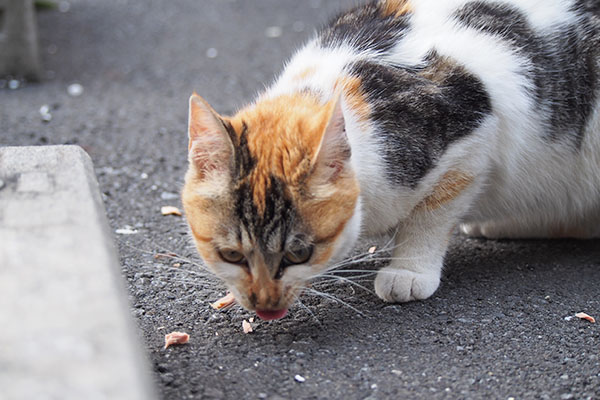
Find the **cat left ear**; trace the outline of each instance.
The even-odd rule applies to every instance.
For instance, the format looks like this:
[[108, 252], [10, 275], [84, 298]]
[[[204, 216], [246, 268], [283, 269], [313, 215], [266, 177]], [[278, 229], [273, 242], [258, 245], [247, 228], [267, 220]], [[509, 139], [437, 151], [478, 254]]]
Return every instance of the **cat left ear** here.
[[190, 97], [189, 104], [189, 118], [188, 129], [189, 143], [188, 147], [189, 153], [188, 157], [190, 162], [196, 169], [200, 176], [204, 177], [211, 171], [223, 172], [228, 169], [233, 149], [231, 140], [225, 128], [223, 119], [217, 114], [207, 102], [195, 93]]
[[335, 181], [343, 171], [351, 155], [351, 149], [346, 135], [345, 124], [340, 93], [333, 98], [325, 112], [325, 118], [327, 118], [327, 124], [322, 136], [320, 144], [315, 157], [315, 167], [326, 181]]

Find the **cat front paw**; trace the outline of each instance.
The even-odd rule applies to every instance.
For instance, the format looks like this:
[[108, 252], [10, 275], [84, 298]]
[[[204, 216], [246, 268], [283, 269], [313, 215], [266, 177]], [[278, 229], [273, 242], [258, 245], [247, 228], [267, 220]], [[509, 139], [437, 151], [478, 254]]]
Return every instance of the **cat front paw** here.
[[375, 281], [375, 292], [383, 301], [397, 303], [426, 299], [431, 296], [439, 286], [440, 280], [440, 274], [433, 272], [424, 272], [420, 273], [392, 266], [388, 266], [380, 270], [377, 275]]

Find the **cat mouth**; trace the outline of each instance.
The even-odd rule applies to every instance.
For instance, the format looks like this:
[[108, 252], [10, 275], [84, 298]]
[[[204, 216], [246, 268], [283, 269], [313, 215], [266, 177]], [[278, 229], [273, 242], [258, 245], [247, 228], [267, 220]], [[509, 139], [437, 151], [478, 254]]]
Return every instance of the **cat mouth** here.
[[256, 314], [263, 320], [273, 320], [282, 318], [286, 315], [288, 310], [285, 307], [284, 309], [276, 310], [256, 310]]

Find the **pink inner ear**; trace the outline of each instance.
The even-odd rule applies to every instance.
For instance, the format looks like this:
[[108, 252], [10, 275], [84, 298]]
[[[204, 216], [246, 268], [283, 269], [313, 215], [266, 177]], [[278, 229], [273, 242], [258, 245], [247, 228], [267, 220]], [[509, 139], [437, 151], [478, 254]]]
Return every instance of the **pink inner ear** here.
[[220, 132], [211, 132], [195, 138], [191, 143], [191, 147], [189, 156], [190, 160], [200, 173], [205, 174], [215, 171], [223, 171], [227, 170], [230, 157], [230, 149], [228, 143], [226, 142], [227, 138]]
[[346, 163], [349, 159], [351, 154], [350, 146], [345, 131], [345, 123], [340, 99], [338, 99], [329, 118], [329, 122], [322, 137], [317, 159], [317, 170], [321, 169], [321, 176], [330, 182], [336, 180], [345, 168]]
[[330, 170], [330, 175], [329, 175], [327, 180], [332, 181], [336, 180], [344, 168], [344, 163], [341, 161], [335, 160], [337, 161], [332, 161], [327, 164], [327, 166]]
[[222, 121], [216, 112], [211, 108], [209, 104], [196, 94], [190, 98], [189, 121], [188, 131], [189, 137], [189, 160], [196, 168], [198, 172], [202, 175], [215, 171], [223, 171], [227, 169], [231, 152], [231, 143]]

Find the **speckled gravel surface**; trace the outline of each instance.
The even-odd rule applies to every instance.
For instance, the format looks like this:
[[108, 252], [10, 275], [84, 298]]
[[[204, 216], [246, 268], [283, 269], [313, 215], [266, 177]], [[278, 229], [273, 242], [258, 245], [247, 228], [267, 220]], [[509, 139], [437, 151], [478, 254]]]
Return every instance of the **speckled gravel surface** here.
[[[164, 399], [204, 398], [333, 399], [469, 398], [504, 399], [596, 399], [600, 394], [600, 325], [570, 317], [581, 310], [600, 318], [600, 241], [486, 241], [454, 237], [440, 291], [427, 301], [400, 305], [383, 304], [372, 293], [372, 275], [352, 278], [368, 290], [342, 280], [317, 284], [326, 297], [308, 296], [281, 321], [254, 321], [251, 334], [243, 334], [242, 321], [253, 315], [236, 307], [222, 312], [213, 311], [208, 304], [224, 294], [222, 285], [203, 271], [188, 238], [182, 217], [160, 215], [161, 205], [181, 206], [178, 196], [185, 168], [187, 99], [194, 89], [223, 113], [232, 113], [270, 81], [296, 47], [310, 36], [313, 29], [347, 1], [234, 0], [73, 0], [60, 10], [40, 13], [39, 26], [47, 81], [38, 85], [0, 79], [0, 145], [32, 145], [74, 143], [83, 146], [93, 158], [112, 228], [123, 233], [115, 235], [132, 306], [154, 372], [157, 389]], [[191, 334], [190, 343], [163, 350], [164, 333], [179, 329]], [[158, 253], [176, 253], [181, 259], [154, 256]], [[359, 265], [359, 269], [375, 269], [376, 261]], [[367, 240], [358, 251], [366, 252], [375, 242]]]

